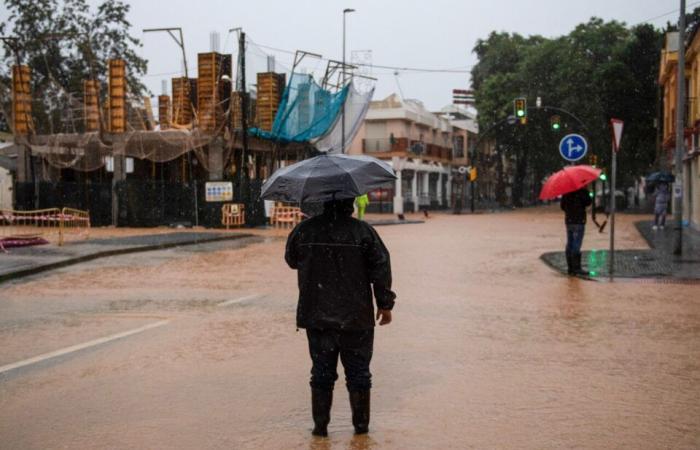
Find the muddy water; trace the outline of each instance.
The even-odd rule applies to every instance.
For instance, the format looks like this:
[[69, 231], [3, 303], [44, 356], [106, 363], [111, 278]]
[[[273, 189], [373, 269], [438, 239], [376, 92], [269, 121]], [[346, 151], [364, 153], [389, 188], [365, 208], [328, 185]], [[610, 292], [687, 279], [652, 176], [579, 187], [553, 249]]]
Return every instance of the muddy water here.
[[[337, 385], [329, 440], [316, 440], [309, 437], [308, 360], [305, 337], [294, 330], [295, 274], [283, 265], [283, 240], [274, 239], [240, 248], [168, 258], [115, 259], [5, 288], [0, 306], [2, 317], [14, 317], [14, 333], [1, 334], [4, 348], [30, 345], [32, 336], [45, 341], [52, 325], [62, 331], [61, 316], [109, 319], [110, 333], [119, 319], [165, 318], [171, 322], [160, 329], [0, 379], [0, 440], [2, 448], [351, 448], [474, 448], [557, 449], [561, 448], [700, 449], [700, 286], [590, 282], [559, 276], [538, 260], [539, 254], [563, 247], [563, 227], [558, 211], [541, 209], [506, 214], [434, 217], [425, 224], [378, 228], [392, 254], [397, 301], [393, 323], [376, 333], [371, 436], [353, 438], [344, 384]], [[640, 248], [645, 246], [631, 225], [634, 218], [621, 217], [619, 248]], [[608, 236], [588, 234], [584, 248], [605, 248]], [[217, 306], [221, 301], [259, 292], [262, 297], [226, 307]]]

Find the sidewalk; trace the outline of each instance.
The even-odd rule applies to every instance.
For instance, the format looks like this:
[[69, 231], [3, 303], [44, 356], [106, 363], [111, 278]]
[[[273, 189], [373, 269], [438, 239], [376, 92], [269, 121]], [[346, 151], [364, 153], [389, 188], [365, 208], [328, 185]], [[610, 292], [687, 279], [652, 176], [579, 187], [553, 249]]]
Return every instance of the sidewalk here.
[[69, 243], [61, 247], [52, 244], [11, 249], [6, 253], [0, 254], [0, 283], [10, 280], [103, 257], [154, 250], [226, 240], [233, 240], [254, 236], [247, 233], [227, 233], [195, 232], [176, 232], [101, 238]]
[[[683, 231], [683, 254], [679, 256], [673, 255], [673, 250], [675, 229], [673, 225], [669, 225], [663, 230], [652, 230], [649, 220], [636, 222], [635, 227], [648, 243], [650, 249], [628, 250], [616, 250], [614, 278], [645, 279], [656, 279], [672, 281], [700, 281], [700, 232], [686, 228]], [[609, 279], [609, 250], [592, 250], [583, 252], [583, 267], [589, 271], [589, 279]], [[541, 255], [542, 260], [556, 270], [565, 274], [567, 269], [564, 252], [551, 252]]]

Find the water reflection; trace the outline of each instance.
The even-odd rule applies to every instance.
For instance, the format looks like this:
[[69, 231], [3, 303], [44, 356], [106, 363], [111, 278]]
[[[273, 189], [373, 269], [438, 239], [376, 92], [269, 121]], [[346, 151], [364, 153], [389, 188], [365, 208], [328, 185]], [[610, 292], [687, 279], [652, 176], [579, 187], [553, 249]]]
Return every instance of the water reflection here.
[[311, 437], [309, 444], [309, 450], [331, 450], [331, 442], [330, 438], [326, 437]]
[[335, 446], [333, 440], [329, 437], [324, 438], [320, 437], [311, 437], [309, 444], [309, 450], [329, 450], [333, 448], [344, 448], [348, 450], [370, 450], [379, 448], [379, 444], [369, 435], [353, 435], [344, 447], [338, 439], [335, 440]]
[[559, 317], [570, 321], [574, 321], [583, 318], [586, 314], [586, 310], [587, 300], [583, 284], [586, 282], [572, 276], [567, 280], [568, 282], [561, 285], [561, 292], [558, 296]]
[[372, 439], [369, 435], [354, 435], [350, 441], [347, 447], [348, 450], [366, 450], [378, 448], [377, 442]]

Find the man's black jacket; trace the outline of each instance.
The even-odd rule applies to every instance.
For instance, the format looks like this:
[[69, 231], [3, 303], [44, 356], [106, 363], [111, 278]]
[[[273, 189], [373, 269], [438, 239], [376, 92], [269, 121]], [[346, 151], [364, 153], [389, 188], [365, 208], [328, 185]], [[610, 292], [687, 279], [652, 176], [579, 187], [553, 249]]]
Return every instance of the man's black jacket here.
[[583, 188], [576, 191], [563, 195], [561, 200], [560, 207], [565, 213], [565, 224], [586, 224], [586, 209], [592, 202], [591, 198], [587, 189]]
[[389, 253], [374, 229], [370, 225], [344, 214], [327, 211], [320, 215], [303, 221], [290, 234], [287, 242], [285, 258], [290, 268], [298, 270], [299, 299], [297, 310], [297, 326], [301, 328], [361, 330], [374, 327], [374, 308], [372, 302], [372, 286], [378, 309], [392, 309], [396, 295], [391, 290], [392, 283]]

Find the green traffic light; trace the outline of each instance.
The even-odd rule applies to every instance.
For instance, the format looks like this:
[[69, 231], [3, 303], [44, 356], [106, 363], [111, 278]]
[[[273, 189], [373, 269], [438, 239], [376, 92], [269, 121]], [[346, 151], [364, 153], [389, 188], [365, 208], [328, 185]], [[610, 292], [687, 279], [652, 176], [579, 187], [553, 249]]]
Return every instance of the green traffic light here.
[[559, 130], [560, 128], [560, 124], [558, 123], [554, 123], [552, 126], [553, 129], [555, 130]]
[[594, 193], [593, 192], [589, 192], [589, 197], [592, 198], [594, 197]]
[[524, 117], [525, 113], [524, 110], [517, 110], [517, 116], [520, 117]]
[[607, 177], [605, 173], [601, 173], [600, 178], [599, 176], [600, 180], [605, 181], [607, 180]]

